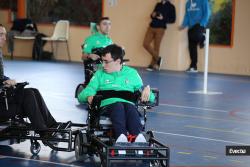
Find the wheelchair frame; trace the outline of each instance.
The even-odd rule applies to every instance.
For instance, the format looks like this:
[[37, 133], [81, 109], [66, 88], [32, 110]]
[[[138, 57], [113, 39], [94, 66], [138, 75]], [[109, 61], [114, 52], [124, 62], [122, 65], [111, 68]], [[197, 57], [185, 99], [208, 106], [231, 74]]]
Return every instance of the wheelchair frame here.
[[[52, 149], [58, 151], [64, 151], [69, 152], [74, 151], [74, 147], [75, 137], [78, 132], [78, 129], [81, 129], [87, 126], [86, 124], [77, 124], [70, 121], [65, 123], [58, 123], [57, 128], [49, 128], [45, 130], [38, 130], [31, 127], [30, 123], [24, 121], [24, 118], [19, 118], [21, 117], [17, 116], [8, 121], [0, 124], [0, 143], [6, 143], [7, 140], [9, 144], [20, 143], [28, 139], [31, 143], [30, 150], [33, 155], [38, 155], [41, 149], [41, 144], [37, 141], [41, 140], [44, 144], [48, 146]], [[23, 81], [23, 83], [19, 83], [14, 87], [6, 88], [8, 87], [3, 87], [0, 92], [4, 100], [5, 105], [5, 109], [8, 110], [8, 104], [7, 89], [23, 89], [28, 83]], [[64, 147], [59, 147], [53, 143], [65, 143], [68, 145]], [[42, 133], [47, 133], [50, 135], [45, 136], [39, 134]], [[62, 138], [57, 136], [61, 134]]]
[[[92, 114], [100, 109], [98, 106], [89, 106], [88, 111], [88, 120], [87, 124], [78, 124], [70, 122], [62, 123], [58, 123], [58, 128], [49, 128], [45, 130], [41, 131], [32, 128], [29, 123], [23, 121], [23, 118], [19, 119], [12, 119], [5, 123], [8, 127], [1, 129], [0, 134], [0, 142], [4, 140], [11, 140], [19, 143], [25, 140], [30, 140], [31, 143], [30, 150], [33, 155], [38, 155], [41, 149], [41, 145], [38, 141], [43, 141], [44, 144], [48, 146], [53, 150], [58, 151], [63, 151], [68, 152], [75, 151], [75, 155], [77, 160], [84, 160], [87, 155], [96, 155], [100, 158], [102, 167], [109, 167], [113, 161], [121, 161], [132, 160], [145, 162], [149, 165], [152, 166], [169, 167], [170, 149], [165, 145], [161, 143], [155, 139], [152, 131], [145, 132], [145, 123], [143, 126], [144, 133], [146, 137], [147, 141], [147, 145], [139, 146], [132, 145], [120, 146], [114, 146], [115, 139], [112, 136], [112, 130], [111, 126], [107, 127], [103, 127], [99, 125], [100, 117], [98, 117], [98, 123], [92, 121]], [[142, 107], [143, 113], [143, 119], [146, 124], [146, 110], [154, 106], [150, 104], [145, 104], [141, 103], [136, 105], [138, 107]], [[156, 100], [155, 104], [158, 105], [159, 101], [159, 90], [152, 90], [156, 95]], [[123, 155], [117, 154], [117, 150], [126, 150], [127, 154]], [[53, 142], [62, 143], [66, 143], [66, 147], [60, 147]], [[46, 136], [48, 137], [39, 135], [42, 131], [53, 135]], [[143, 155], [138, 154], [139, 151], [143, 151]], [[55, 134], [61, 134], [62, 138], [59, 137]]]
[[[78, 124], [70, 122], [71, 121], [64, 123], [59, 123], [57, 128], [51, 128], [41, 131], [36, 130], [32, 128], [31, 128], [29, 124], [19, 126], [21, 125], [17, 123], [13, 124], [11, 119], [9, 122], [9, 126], [8, 126], [0, 131], [0, 141], [10, 140], [13, 141], [9, 144], [20, 143], [25, 140], [30, 140], [31, 143], [30, 150], [33, 155], [38, 155], [41, 149], [41, 144], [40, 146], [39, 140], [41, 141], [52, 149], [56, 151], [61, 151], [70, 152], [75, 150], [73, 142], [74, 144], [76, 134], [78, 133], [78, 129], [82, 128], [86, 126], [85, 124]], [[53, 143], [66, 143], [66, 147], [59, 147], [55, 144]], [[50, 134], [52, 135], [46, 136], [42, 136], [38, 134], [41, 132], [45, 132]], [[59, 134], [63, 137], [58, 137], [57, 134]], [[77, 129], [72, 129], [74, 127]]]
[[[114, 146], [115, 140], [112, 136], [112, 131], [111, 126], [107, 127], [100, 125], [100, 115], [95, 117], [99, 119], [93, 120], [92, 118], [94, 117], [93, 113], [97, 113], [101, 109], [95, 104], [88, 107], [88, 125], [86, 129], [79, 130], [79, 132], [76, 137], [75, 148], [75, 154], [77, 160], [84, 160], [87, 155], [92, 155], [94, 154], [100, 157], [102, 167], [109, 167], [113, 161], [123, 161], [127, 160], [144, 161], [149, 162], [151, 166], [169, 167], [170, 149], [165, 145], [161, 143], [155, 139], [152, 131], [145, 132], [145, 124], [143, 125], [143, 129], [148, 142], [147, 145], [140, 146], [136, 146], [130, 143], [129, 143], [124, 147], [118, 146]], [[146, 124], [146, 110], [153, 107], [151, 104], [146, 104], [140, 103], [142, 104], [138, 104], [138, 107], [142, 107], [143, 111], [143, 119]], [[155, 105], [158, 105], [159, 101], [159, 90], [152, 90], [156, 95], [156, 100]], [[117, 154], [118, 150], [126, 150], [127, 154], [125, 155], [121, 155]], [[142, 151], [144, 155], [137, 155], [138, 151]]]

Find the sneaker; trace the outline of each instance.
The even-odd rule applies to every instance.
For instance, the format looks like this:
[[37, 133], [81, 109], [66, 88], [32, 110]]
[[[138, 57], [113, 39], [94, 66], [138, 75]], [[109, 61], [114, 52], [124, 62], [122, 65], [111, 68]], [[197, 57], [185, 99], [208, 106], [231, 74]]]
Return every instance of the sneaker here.
[[146, 143], [147, 142], [146, 139], [143, 134], [140, 133], [140, 135], [139, 133], [135, 140], [135, 143]]
[[148, 71], [154, 71], [154, 67], [151, 65], [150, 65], [145, 69]]
[[[116, 145], [117, 146], [121, 146], [126, 143], [128, 143], [128, 141], [127, 137], [123, 134], [122, 134], [117, 138], [115, 146]], [[118, 154], [121, 155], [126, 155], [126, 150], [118, 150]]]
[[127, 143], [128, 141], [127, 137], [123, 134], [122, 134], [117, 138], [116, 143]]
[[[139, 133], [141, 134], [137, 134], [139, 135], [137, 136], [134, 143], [139, 146], [145, 146], [145, 143], [147, 146], [147, 142], [146, 139], [143, 134]], [[139, 155], [143, 155], [143, 150], [138, 150], [137, 153]]]
[[157, 62], [158, 68], [158, 70], [160, 70], [162, 63], [162, 59], [163, 61], [162, 57], [159, 57]]
[[195, 73], [199, 72], [198, 71], [197, 68], [191, 67], [190, 68], [186, 70], [186, 72]]

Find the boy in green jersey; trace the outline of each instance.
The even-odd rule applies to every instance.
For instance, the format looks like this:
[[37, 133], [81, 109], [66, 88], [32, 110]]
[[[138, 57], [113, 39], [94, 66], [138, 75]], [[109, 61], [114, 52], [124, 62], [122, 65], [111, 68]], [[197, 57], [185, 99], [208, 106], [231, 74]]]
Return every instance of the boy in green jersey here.
[[[128, 135], [128, 134], [137, 136], [142, 130], [142, 127], [137, 109], [131, 97], [132, 94], [142, 88], [143, 84], [142, 80], [137, 71], [133, 68], [123, 65], [123, 58], [125, 53], [121, 47], [113, 44], [106, 47], [103, 51], [102, 62], [103, 68], [96, 71], [96, 72], [85, 89], [79, 94], [78, 99], [81, 103], [87, 102], [91, 104], [94, 96], [99, 92], [103, 92], [104, 98], [101, 102], [101, 107], [104, 108], [107, 113], [110, 117], [114, 130], [115, 134], [115, 138]], [[149, 101], [153, 102], [155, 97], [153, 93], [150, 91], [150, 87], [146, 86], [143, 90], [141, 94], [141, 101], [145, 102]]]
[[94, 71], [93, 64], [94, 64], [96, 60], [100, 59], [100, 50], [105, 47], [113, 43], [110, 37], [109, 38], [109, 34], [111, 27], [111, 22], [109, 18], [107, 17], [102, 17], [98, 22], [96, 26], [95, 25], [96, 30], [93, 34], [86, 38], [82, 46], [82, 58], [84, 62], [85, 72], [85, 85], [89, 82], [92, 76], [92, 72]]

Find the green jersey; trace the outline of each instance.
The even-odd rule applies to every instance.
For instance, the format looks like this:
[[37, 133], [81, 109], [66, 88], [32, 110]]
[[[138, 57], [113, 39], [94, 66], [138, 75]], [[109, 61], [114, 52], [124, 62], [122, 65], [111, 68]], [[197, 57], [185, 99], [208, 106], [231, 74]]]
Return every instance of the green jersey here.
[[[137, 71], [133, 68], [127, 66], [123, 66], [120, 72], [106, 73], [103, 69], [103, 68], [98, 70], [94, 75], [85, 89], [79, 94], [78, 99], [80, 103], [88, 102], [87, 101], [88, 96], [92, 96], [96, 95], [97, 91], [107, 90], [124, 91], [128, 91], [133, 93], [138, 90], [143, 86], [143, 84], [142, 80]], [[108, 98], [101, 101], [101, 107], [104, 106], [118, 102], [125, 102], [130, 103], [134, 103], [121, 98]], [[154, 94], [151, 91], [150, 97], [150, 101], [153, 102], [155, 98]]]
[[101, 33], [98, 32], [86, 38], [84, 42], [84, 46], [82, 50], [83, 53], [90, 54], [92, 53], [92, 49], [99, 48], [103, 48], [113, 43], [111, 39], [111, 38], [106, 35], [101, 34]]

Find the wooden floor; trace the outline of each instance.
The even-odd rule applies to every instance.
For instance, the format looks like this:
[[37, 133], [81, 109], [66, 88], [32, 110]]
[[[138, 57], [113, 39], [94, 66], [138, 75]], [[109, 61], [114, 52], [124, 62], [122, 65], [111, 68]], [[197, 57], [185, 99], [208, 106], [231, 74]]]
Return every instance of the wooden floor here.
[[[225, 156], [225, 147], [233, 145], [250, 145], [250, 77], [213, 74], [208, 75], [208, 94], [198, 94], [194, 92], [203, 90], [203, 74], [199, 73], [193, 74], [182, 72], [161, 71], [149, 72], [144, 69], [138, 69], [144, 81], [145, 85], [149, 84], [153, 87], [160, 89], [160, 105], [148, 113], [147, 129], [153, 130], [157, 138], [170, 147], [171, 151], [170, 163], [171, 167], [183, 166], [230, 167], [249, 167], [250, 161], [250, 156]], [[86, 112], [74, 97], [74, 92], [77, 84], [83, 81], [83, 68], [81, 63], [47, 62], [21, 61], [5, 61], [5, 74], [19, 81], [28, 81], [31, 87], [35, 87], [39, 89], [44, 97], [53, 116], [59, 121], [66, 121], [70, 120], [77, 123], [83, 123], [86, 119]], [[84, 163], [76, 162], [74, 152], [67, 153], [63, 152], [53, 152], [50, 148], [43, 146], [41, 152], [38, 157], [33, 157], [29, 149], [29, 141], [22, 143], [9, 146], [0, 146], [0, 166], [19, 167], [42, 166], [82, 166], [87, 167], [100, 165], [97, 159], [89, 159]], [[132, 166], [128, 162], [125, 166]]]

